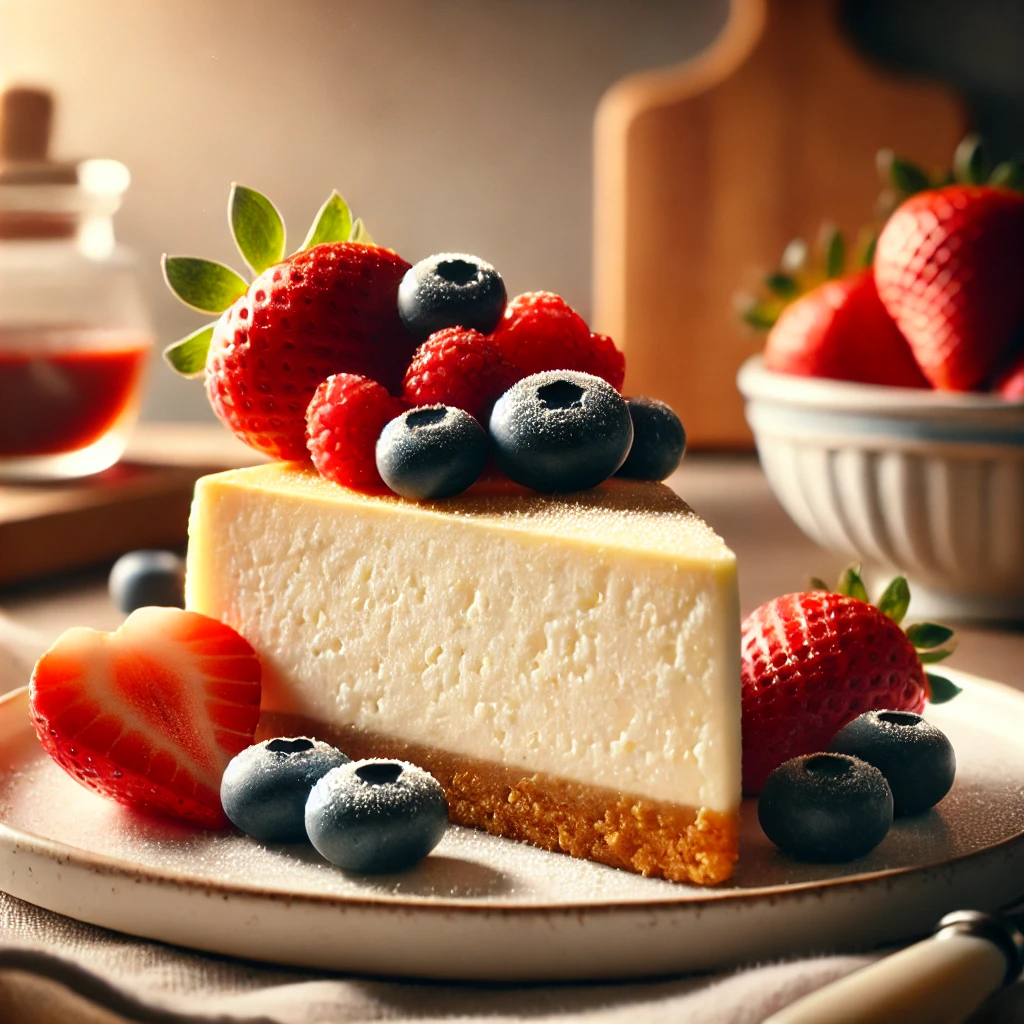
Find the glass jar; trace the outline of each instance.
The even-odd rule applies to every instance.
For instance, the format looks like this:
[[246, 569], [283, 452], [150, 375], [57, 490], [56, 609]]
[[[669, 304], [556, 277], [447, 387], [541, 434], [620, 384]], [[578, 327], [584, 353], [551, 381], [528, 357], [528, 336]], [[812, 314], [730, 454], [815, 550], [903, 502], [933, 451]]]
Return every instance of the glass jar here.
[[101, 471], [120, 459], [138, 412], [145, 369], [155, 337], [136, 280], [132, 253], [115, 243], [112, 220], [130, 181], [128, 169], [114, 160], [88, 160], [76, 165], [71, 181], [0, 180], [0, 480], [44, 480], [83, 476]]

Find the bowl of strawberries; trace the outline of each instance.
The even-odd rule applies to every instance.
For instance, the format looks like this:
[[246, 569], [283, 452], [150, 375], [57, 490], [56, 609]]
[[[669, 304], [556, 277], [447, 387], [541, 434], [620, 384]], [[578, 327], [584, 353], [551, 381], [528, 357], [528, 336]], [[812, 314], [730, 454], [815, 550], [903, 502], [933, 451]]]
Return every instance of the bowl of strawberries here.
[[764, 471], [778, 500], [807, 535], [835, 553], [860, 560], [873, 577], [904, 571], [915, 585], [915, 611], [957, 618], [1011, 620], [1024, 618], [1024, 195], [1019, 191], [1024, 175], [1016, 164], [1002, 164], [990, 172], [978, 140], [969, 137], [958, 149], [953, 172], [937, 180], [889, 153], [884, 161], [891, 186], [888, 219], [864, 243], [858, 267], [847, 273], [842, 238], [834, 231], [823, 240], [823, 267], [809, 269], [806, 246], [790, 245], [780, 270], [768, 276], [764, 295], [746, 308], [747, 320], [768, 330], [765, 351], [745, 362], [737, 378]]

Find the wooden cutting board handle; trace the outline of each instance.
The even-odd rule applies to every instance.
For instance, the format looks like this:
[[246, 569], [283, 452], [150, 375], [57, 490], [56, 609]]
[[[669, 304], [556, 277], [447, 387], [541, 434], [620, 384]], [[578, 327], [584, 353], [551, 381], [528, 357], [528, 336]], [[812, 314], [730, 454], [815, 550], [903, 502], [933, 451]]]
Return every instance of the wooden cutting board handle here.
[[627, 393], [653, 395], [671, 403], [685, 421], [691, 447], [734, 449], [753, 445], [733, 379], [741, 362], [764, 342], [738, 324], [732, 305], [732, 296], [760, 269], [777, 266], [783, 247], [794, 236], [814, 239], [823, 220], [835, 221], [853, 238], [857, 228], [871, 220], [879, 185], [874, 168], [875, 152], [886, 145], [928, 166], [946, 167], [966, 125], [961, 105], [946, 89], [895, 77], [866, 62], [839, 33], [835, 4], [816, 0], [733, 0], [727, 25], [716, 42], [697, 59], [674, 68], [635, 74], [616, 83], [603, 97], [595, 118], [594, 299], [596, 329], [613, 337], [627, 351]]

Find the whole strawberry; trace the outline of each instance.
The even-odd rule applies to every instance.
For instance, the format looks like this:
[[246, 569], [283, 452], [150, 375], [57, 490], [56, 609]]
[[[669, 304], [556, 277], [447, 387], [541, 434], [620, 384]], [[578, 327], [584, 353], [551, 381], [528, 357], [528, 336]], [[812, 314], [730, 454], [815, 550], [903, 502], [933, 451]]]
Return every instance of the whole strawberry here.
[[953, 635], [948, 629], [928, 623], [911, 626], [905, 634], [899, 624], [909, 603], [909, 591], [902, 577], [892, 583], [876, 607], [869, 603], [858, 574], [852, 568], [845, 573], [838, 593], [823, 589], [780, 596], [759, 607], [743, 622], [741, 679], [743, 747], [743, 791], [750, 796], [759, 793], [771, 771], [793, 757], [827, 749], [836, 732], [866, 710], [881, 709], [920, 712], [929, 698], [936, 702], [953, 697], [958, 689], [942, 677], [926, 675], [922, 661], [938, 661], [952, 651], [941, 647]]
[[906, 338], [925, 377], [938, 389], [958, 391], [982, 388], [1002, 356], [1015, 330], [1024, 322], [1024, 196], [1001, 187], [959, 183], [914, 194], [895, 210], [879, 236], [873, 265], [880, 299]]
[[929, 387], [916, 362], [906, 340], [880, 301], [871, 270], [865, 269], [853, 274], [824, 282], [786, 306], [769, 331], [764, 352], [765, 367], [776, 372], [909, 388]]
[[181, 257], [164, 257], [165, 277], [177, 296], [196, 309], [223, 313], [219, 320], [169, 348], [166, 354], [173, 367], [191, 376], [205, 370], [207, 394], [216, 414], [244, 443], [273, 457], [288, 460], [307, 460], [305, 411], [320, 381], [335, 373], [354, 373], [377, 381], [396, 393], [416, 342], [398, 319], [397, 288], [409, 265], [393, 252], [373, 245], [359, 221], [353, 224], [347, 207], [336, 193], [325, 204], [301, 249], [286, 259], [284, 228], [276, 209], [260, 193], [234, 186], [228, 211], [238, 247], [257, 275], [250, 285], [228, 267], [210, 261]]

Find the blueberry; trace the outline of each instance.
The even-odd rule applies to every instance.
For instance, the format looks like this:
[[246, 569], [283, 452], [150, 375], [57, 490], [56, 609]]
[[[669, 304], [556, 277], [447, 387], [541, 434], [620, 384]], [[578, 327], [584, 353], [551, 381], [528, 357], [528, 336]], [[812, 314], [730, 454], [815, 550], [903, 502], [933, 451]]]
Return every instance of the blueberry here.
[[628, 456], [616, 475], [637, 479], [661, 481], [668, 477], [679, 465], [685, 452], [686, 438], [684, 427], [678, 416], [666, 403], [648, 397], [635, 397], [627, 400], [634, 432], [633, 441]]
[[464, 410], [442, 405], [420, 407], [404, 412], [386, 425], [376, 444], [376, 465], [385, 483], [396, 493], [412, 499], [432, 499], [450, 497], [464, 491], [480, 477], [489, 456], [490, 446], [487, 434], [476, 420]]
[[769, 776], [759, 799], [758, 816], [762, 830], [782, 851], [796, 859], [817, 862], [841, 862], [863, 856], [880, 843], [887, 833], [893, 820], [893, 798], [885, 779], [879, 770], [855, 757], [834, 753], [815, 753], [794, 758], [777, 767]]
[[830, 746], [830, 750], [857, 757], [878, 769], [885, 777], [892, 792], [895, 816], [905, 816], [919, 814], [934, 806], [949, 792], [954, 780], [956, 765], [953, 748], [945, 734], [927, 722], [918, 714], [900, 711], [872, 710], [861, 715], [840, 730]]
[[505, 309], [507, 298], [505, 286], [501, 277], [493, 266], [472, 255], [445, 253], [432, 256], [417, 263], [404, 275], [398, 294], [398, 309], [400, 317], [407, 329], [421, 341], [443, 328], [456, 326], [475, 329], [484, 334], [490, 333], [497, 325]]
[[108, 580], [109, 594], [115, 605], [126, 615], [139, 608], [149, 606], [184, 607], [184, 590], [185, 568], [184, 560], [174, 552], [158, 550], [136, 550], [121, 556], [112, 567]]
[[327, 773], [351, 761], [348, 757], [325, 742], [304, 737], [292, 738], [281, 737], [264, 741], [242, 751], [230, 761], [222, 777], [220, 795], [225, 814], [235, 826], [262, 842], [275, 843], [303, 842], [307, 840], [304, 819], [305, 804], [313, 786]]
[[626, 401], [603, 379], [579, 371], [547, 371], [526, 377], [503, 394], [496, 403], [490, 419], [490, 432], [497, 462], [513, 481], [546, 493], [580, 491], [597, 485], [614, 474], [626, 459], [634, 434]]
[[442, 787], [429, 772], [407, 762], [371, 759], [347, 764], [330, 772], [313, 787], [305, 807], [305, 826], [312, 844], [327, 861], [344, 870], [363, 873], [388, 873], [411, 867], [425, 857], [443, 837], [448, 819], [448, 804]]

